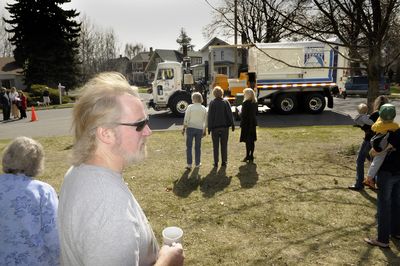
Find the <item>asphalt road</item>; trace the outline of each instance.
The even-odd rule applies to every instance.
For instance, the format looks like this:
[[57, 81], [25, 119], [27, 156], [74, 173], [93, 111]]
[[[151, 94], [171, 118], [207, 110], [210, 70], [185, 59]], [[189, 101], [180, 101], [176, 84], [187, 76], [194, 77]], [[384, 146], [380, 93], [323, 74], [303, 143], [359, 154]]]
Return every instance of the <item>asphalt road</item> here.
[[[343, 100], [339, 98], [334, 98], [334, 109], [326, 108], [322, 114], [316, 115], [306, 114], [280, 115], [273, 113], [269, 110], [267, 110], [258, 116], [258, 122], [260, 127], [287, 127], [300, 126], [323, 125], [353, 125], [352, 119], [357, 113], [357, 105], [362, 102], [366, 102], [366, 98], [358, 98], [354, 97]], [[27, 111], [28, 119], [18, 120], [0, 123], [0, 139], [8, 139], [20, 136], [38, 137], [43, 136], [62, 136], [71, 134], [71, 124], [72, 108], [64, 109], [42, 110], [36, 111], [39, 121], [31, 122], [31, 113]], [[152, 130], [174, 130], [181, 129], [183, 119], [174, 117], [172, 113], [164, 111], [157, 112], [150, 108], [149, 112], [150, 118], [150, 126]], [[396, 106], [399, 114], [400, 108], [400, 100], [396, 99], [391, 101]], [[400, 115], [398, 115], [395, 121], [400, 123]]]

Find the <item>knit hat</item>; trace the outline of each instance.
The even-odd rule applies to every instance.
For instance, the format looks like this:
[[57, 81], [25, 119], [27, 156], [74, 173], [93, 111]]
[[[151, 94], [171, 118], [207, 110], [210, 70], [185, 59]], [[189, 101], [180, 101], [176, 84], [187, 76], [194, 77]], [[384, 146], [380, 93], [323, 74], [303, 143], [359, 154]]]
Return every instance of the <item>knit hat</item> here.
[[379, 114], [380, 118], [384, 121], [391, 121], [395, 118], [396, 114], [396, 109], [394, 105], [392, 104], [385, 104], [381, 106], [379, 110]]

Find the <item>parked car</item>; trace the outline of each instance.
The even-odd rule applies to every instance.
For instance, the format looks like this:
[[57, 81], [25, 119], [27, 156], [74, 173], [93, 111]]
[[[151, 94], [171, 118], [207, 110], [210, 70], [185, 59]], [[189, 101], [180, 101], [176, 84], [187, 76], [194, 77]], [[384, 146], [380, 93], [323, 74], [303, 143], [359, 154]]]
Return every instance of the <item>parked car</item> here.
[[[347, 79], [344, 85], [345, 89], [345, 93], [348, 95], [367, 95], [368, 87], [368, 77], [366, 76], [349, 76], [351, 77], [347, 77]], [[390, 84], [388, 80], [384, 78], [381, 78], [379, 85], [379, 94], [388, 95], [390, 94]]]

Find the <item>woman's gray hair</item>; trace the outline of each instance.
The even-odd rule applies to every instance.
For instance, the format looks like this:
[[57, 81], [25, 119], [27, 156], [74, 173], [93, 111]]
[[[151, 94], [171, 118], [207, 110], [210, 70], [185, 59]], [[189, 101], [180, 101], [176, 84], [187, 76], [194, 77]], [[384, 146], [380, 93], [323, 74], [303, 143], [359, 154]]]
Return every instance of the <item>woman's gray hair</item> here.
[[224, 93], [223, 89], [219, 86], [216, 86], [213, 90], [212, 92], [214, 97], [217, 98], [223, 98]]
[[198, 92], [196, 92], [192, 94], [191, 98], [193, 103], [201, 103], [203, 102], [203, 98], [201, 94]]
[[17, 137], [8, 145], [4, 151], [2, 161], [3, 171], [6, 173], [17, 174], [21, 173], [31, 177], [34, 177], [38, 175], [43, 172], [44, 166], [44, 150], [41, 144], [33, 139], [26, 137]]

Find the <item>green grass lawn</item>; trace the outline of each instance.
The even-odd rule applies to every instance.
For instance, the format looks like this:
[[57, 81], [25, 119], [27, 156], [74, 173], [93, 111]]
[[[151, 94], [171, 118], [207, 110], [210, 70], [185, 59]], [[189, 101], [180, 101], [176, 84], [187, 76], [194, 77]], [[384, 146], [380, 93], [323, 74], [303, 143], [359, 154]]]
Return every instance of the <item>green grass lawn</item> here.
[[[125, 171], [124, 176], [131, 190], [140, 203], [149, 219], [157, 238], [161, 241], [161, 232], [164, 227], [174, 225], [180, 226], [184, 231], [184, 245], [187, 265], [400, 265], [400, 242], [391, 243], [391, 249], [387, 250], [371, 247], [363, 242], [363, 237], [376, 235], [376, 193], [368, 189], [360, 193], [347, 190], [347, 186], [354, 182], [356, 151], [363, 137], [361, 130], [348, 126], [331, 126], [325, 127], [263, 128], [258, 129], [254, 165], [240, 162], [244, 155], [244, 144], [238, 142], [240, 129], [230, 134], [228, 166], [226, 170], [212, 168], [212, 149], [209, 135], [202, 142], [202, 167], [189, 172], [184, 169], [186, 164], [184, 138], [178, 131], [154, 132], [148, 142], [148, 158], [143, 163], [132, 166]], [[71, 137], [39, 138], [46, 150], [47, 160], [46, 171], [39, 179], [48, 182], [59, 191], [64, 174], [69, 166], [67, 158], [71, 147]], [[0, 144], [3, 148], [6, 142], [2, 140]]]

